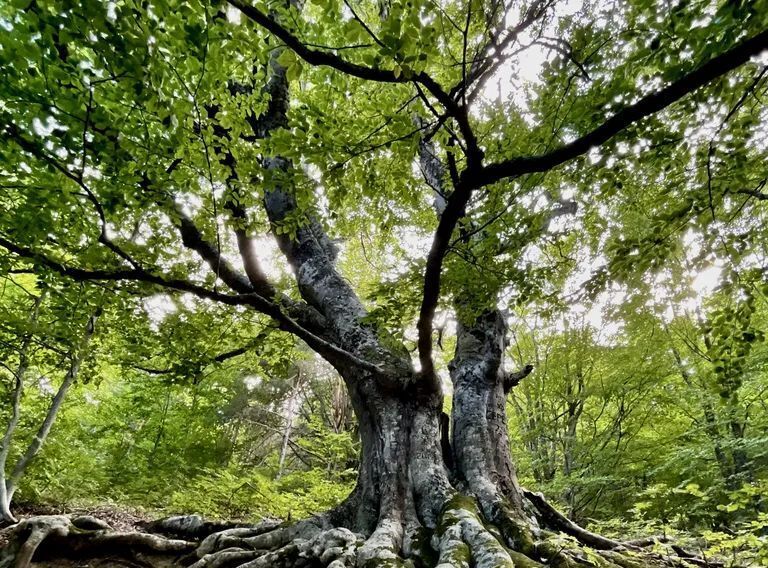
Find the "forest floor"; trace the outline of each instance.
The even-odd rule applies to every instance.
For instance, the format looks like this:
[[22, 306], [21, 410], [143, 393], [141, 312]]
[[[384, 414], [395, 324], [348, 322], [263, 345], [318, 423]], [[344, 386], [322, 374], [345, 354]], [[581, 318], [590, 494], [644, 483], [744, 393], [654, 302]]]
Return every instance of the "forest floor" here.
[[80, 506], [47, 504], [20, 503], [14, 506], [14, 513], [19, 520], [30, 517], [44, 515], [89, 515], [107, 522], [114, 530], [124, 532], [139, 530], [142, 524], [149, 522], [164, 515], [123, 505], [97, 504], [89, 506], [85, 505]]
[[[89, 517], [108, 524], [111, 531], [117, 533], [156, 532], [150, 526], [160, 519], [168, 517], [168, 511], [146, 509], [133, 507], [125, 504], [103, 503], [48, 504], [32, 503], [18, 503], [13, 510], [19, 521], [36, 517], [48, 516]], [[152, 563], [144, 562], [138, 556], [132, 561], [117, 555], [117, 551], [108, 546], [105, 554], [95, 557], [78, 559], [68, 558], [66, 553], [58, 556], [60, 544], [53, 544], [45, 554], [45, 560], [31, 562], [29, 568], [144, 568], [148, 566], [167, 567], [174, 565], [172, 555], [154, 557]], [[721, 568], [725, 566], [747, 566], [753, 563], [737, 561], [735, 556], [727, 563], [716, 557], [709, 560], [691, 559], [689, 553], [677, 558], [681, 549], [674, 544], [689, 546], [697, 554], [702, 552], [696, 549], [696, 543], [682, 535], [677, 535], [660, 551], [669, 558], [677, 561], [663, 564], [668, 565], [699, 567], [706, 566]], [[0, 530], [0, 552], [8, 545], [8, 531]], [[230, 526], [245, 526], [243, 520], [237, 521], [228, 520]], [[626, 568], [640, 566], [636, 563], [628, 563]], [[208, 519], [215, 524], [228, 522]], [[751, 555], [753, 561], [757, 556]]]
[[[95, 517], [108, 523], [114, 530], [122, 532], [138, 531], [146, 523], [158, 518], [162, 515], [123, 505], [97, 504], [88, 506], [27, 503], [20, 503], [14, 506], [14, 513], [18, 520], [43, 515], [86, 515]], [[136, 565], [117, 559], [106, 558], [91, 560], [72, 560], [63, 558], [31, 563], [34, 568], [93, 568], [130, 567]], [[6, 534], [0, 531], [0, 551], [7, 543]]]

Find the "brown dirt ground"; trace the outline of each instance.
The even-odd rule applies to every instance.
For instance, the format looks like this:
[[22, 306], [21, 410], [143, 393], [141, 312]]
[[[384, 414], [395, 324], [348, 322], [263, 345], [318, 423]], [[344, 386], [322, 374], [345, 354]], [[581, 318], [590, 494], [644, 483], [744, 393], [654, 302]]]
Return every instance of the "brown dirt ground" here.
[[107, 504], [103, 504], [88, 506], [70, 506], [66, 507], [46, 504], [33, 504], [21, 503], [14, 506], [14, 513], [18, 519], [42, 515], [89, 515], [107, 522], [116, 531], [120, 532], [138, 530], [141, 524], [152, 520], [156, 517], [144, 511], [124, 506], [119, 507]]
[[[109, 523], [114, 530], [122, 532], [140, 530], [140, 524], [156, 518], [143, 511], [123, 506], [118, 507], [105, 504], [89, 506], [76, 506], [66, 507], [44, 504], [18, 503], [14, 508], [14, 514], [19, 519], [42, 515], [89, 515]], [[71, 560], [61, 559], [32, 563], [35, 568], [137, 568], [141, 565], [120, 559], [103, 558], [94, 560]], [[0, 531], [0, 549], [8, 543], [4, 533], [6, 531]]]

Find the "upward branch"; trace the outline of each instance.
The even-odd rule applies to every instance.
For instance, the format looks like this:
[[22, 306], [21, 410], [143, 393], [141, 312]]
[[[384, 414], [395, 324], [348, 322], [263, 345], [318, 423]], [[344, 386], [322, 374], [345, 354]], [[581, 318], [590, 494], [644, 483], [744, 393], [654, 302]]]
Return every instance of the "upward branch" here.
[[[494, 74], [507, 59], [504, 54], [505, 50], [514, 44], [523, 32], [545, 16], [547, 11], [553, 4], [554, 0], [535, 0], [526, 12], [519, 23], [506, 31], [504, 38], [499, 39], [503, 31], [502, 24], [505, 18], [506, 10], [502, 15], [499, 27], [491, 32], [487, 42], [482, 47], [474, 58], [468, 73], [449, 93], [452, 98], [466, 97], [466, 93], [470, 86], [478, 82], [472, 94], [476, 94], [488, 78]], [[473, 97], [468, 97], [470, 104]]]
[[548, 171], [568, 161], [587, 153], [590, 149], [601, 145], [639, 121], [664, 109], [693, 92], [739, 67], [768, 48], [768, 30], [765, 30], [722, 54], [713, 58], [695, 70], [682, 77], [661, 90], [643, 97], [637, 102], [622, 109], [595, 129], [571, 142], [553, 151], [535, 156], [514, 157], [484, 167], [477, 181], [478, 186], [493, 183], [502, 179], [531, 173]]
[[[248, 305], [274, 318], [283, 329], [295, 335], [311, 345], [319, 345], [334, 356], [343, 355], [344, 351], [330, 346], [330, 342], [322, 338], [325, 325], [323, 319], [318, 312], [305, 303], [294, 301], [282, 294], [278, 294], [262, 273], [258, 273], [254, 267], [258, 267], [252, 244], [245, 238], [251, 257], [243, 256], [248, 278], [237, 270], [222, 254], [218, 248], [205, 239], [201, 231], [176, 203], [169, 199], [159, 199], [157, 204], [165, 206], [169, 201], [175, 213], [175, 222], [185, 247], [197, 253], [209, 266], [215, 274], [240, 296], [228, 296], [180, 279], [169, 279], [154, 274], [142, 266], [109, 238], [105, 211], [93, 190], [78, 176], [69, 171], [66, 165], [55, 158], [38, 142], [25, 136], [13, 122], [0, 123], [0, 138], [7, 138], [38, 159], [50, 165], [81, 188], [98, 213], [100, 224], [99, 241], [119, 257], [131, 264], [133, 270], [85, 271], [58, 263], [49, 257], [42, 263], [63, 275], [82, 280], [110, 280], [139, 281], [193, 293], [198, 296], [233, 305]], [[27, 258], [44, 258], [32, 250], [17, 246], [10, 241], [5, 241], [8, 245], [0, 243], [13, 252]], [[158, 191], [155, 182], [144, 176], [140, 186], [147, 191]], [[169, 173], [180, 165], [181, 160], [177, 158], [165, 171]], [[238, 245], [242, 244], [242, 235], [238, 232]], [[246, 300], [236, 300], [245, 294]]]
[[214, 273], [220, 278], [234, 291], [241, 294], [247, 294], [255, 291], [249, 279], [234, 268], [229, 261], [225, 259], [219, 250], [211, 243], [206, 240], [199, 229], [189, 217], [182, 210], [179, 206], [175, 204], [175, 213], [179, 219], [178, 227], [184, 246], [198, 253], [201, 258], [206, 262]]
[[470, 124], [466, 106], [461, 105], [444, 90], [436, 80], [423, 71], [412, 75], [397, 74], [392, 70], [366, 66], [351, 62], [330, 51], [319, 50], [309, 47], [299, 38], [270, 16], [243, 0], [228, 0], [230, 4], [238, 9], [247, 17], [268, 31], [283, 42], [290, 49], [310, 65], [330, 67], [348, 75], [369, 81], [388, 83], [405, 83], [414, 82], [422, 86], [445, 108], [448, 115], [456, 120], [467, 147], [467, 155], [469, 162], [478, 164], [482, 158], [482, 152]]
[[[27, 371], [29, 363], [29, 349], [33, 339], [33, 333], [31, 329], [24, 337], [19, 352], [19, 364], [14, 374], [15, 384], [13, 393], [11, 415], [3, 438], [0, 442], [0, 519], [7, 518], [13, 520], [10, 510], [10, 503], [13, 491], [12, 482], [6, 480], [6, 464], [14, 434], [20, 420], [21, 408], [21, 399], [24, 387], [24, 376]], [[28, 320], [28, 324], [35, 325], [38, 319], [40, 306], [45, 297], [45, 291], [34, 299], [32, 311]]]
[[668, 107], [691, 93], [742, 65], [768, 48], [768, 29], [716, 57], [659, 91], [642, 98], [637, 102], [624, 108], [592, 131], [570, 143], [551, 152], [536, 156], [511, 158], [488, 166], [468, 167], [463, 173], [439, 221], [427, 259], [425, 271], [423, 296], [417, 327], [419, 356], [423, 372], [433, 373], [432, 352], [432, 324], [440, 293], [442, 263], [449, 246], [451, 236], [459, 220], [465, 215], [466, 207], [475, 189], [506, 179], [536, 172], [545, 172], [586, 153], [592, 148], [603, 144], [632, 125]]
[[101, 308], [97, 308], [88, 320], [82, 337], [79, 343], [70, 354], [70, 366], [50, 405], [45, 417], [35, 436], [30, 442], [24, 454], [18, 460], [7, 484], [8, 498], [11, 499], [27, 467], [39, 452], [48, 436], [69, 389], [78, 376], [82, 364], [88, 353], [88, 347], [96, 329], [96, 322], [101, 312]]

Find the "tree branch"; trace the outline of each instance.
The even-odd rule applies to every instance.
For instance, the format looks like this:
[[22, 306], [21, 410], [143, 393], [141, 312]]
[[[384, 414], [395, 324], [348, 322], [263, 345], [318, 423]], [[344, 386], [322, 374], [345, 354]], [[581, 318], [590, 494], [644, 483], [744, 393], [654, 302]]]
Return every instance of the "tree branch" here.
[[[221, 363], [244, 354], [261, 344], [264, 338], [262, 335], [264, 329], [253, 340], [244, 345], [237, 348], [220, 353], [209, 359], [207, 363]], [[175, 369], [171, 368], [161, 369], [139, 365], [129, 365], [130, 367], [147, 373], [153, 375], [161, 375], [173, 373]]]
[[[106, 217], [103, 207], [96, 196], [84, 181], [84, 168], [85, 161], [83, 157], [83, 164], [80, 174], [73, 173], [48, 153], [39, 145], [23, 136], [16, 125], [9, 122], [4, 125], [4, 133], [15, 142], [18, 146], [38, 159], [48, 164], [79, 186], [85, 193], [85, 197], [93, 204], [100, 221], [100, 232], [97, 240], [118, 256], [136, 268], [138, 268], [137, 262], [108, 236]], [[86, 115], [85, 124], [88, 125], [88, 115]]]
[[178, 227], [184, 246], [198, 253], [206, 262], [216, 275], [234, 291], [240, 294], [248, 294], [254, 292], [254, 288], [248, 278], [235, 269], [228, 260], [223, 257], [218, 249], [204, 239], [200, 230], [174, 201], [175, 214], [179, 219]]
[[[760, 191], [756, 189], [741, 189], [733, 192], [739, 194], [747, 195], [756, 199], [764, 201], [768, 200], [768, 194]], [[763, 181], [761, 185], [765, 185], [765, 181]]]
[[363, 369], [378, 373], [381, 368], [336, 346], [301, 326], [298, 322], [282, 311], [281, 307], [252, 292], [245, 294], [231, 295], [212, 290], [185, 280], [169, 278], [151, 273], [141, 268], [118, 270], [88, 270], [68, 266], [24, 246], [18, 245], [0, 236], [0, 246], [19, 256], [77, 281], [126, 281], [141, 282], [167, 289], [172, 289], [191, 293], [201, 298], [233, 306], [242, 305], [249, 306], [275, 319], [281, 329], [297, 336], [319, 353], [332, 360], [347, 360]]
[[768, 29], [727, 51], [711, 59], [697, 69], [687, 74], [656, 93], [645, 96], [637, 102], [622, 109], [595, 129], [570, 143], [550, 152], [536, 156], [515, 157], [484, 167], [476, 183], [480, 186], [490, 184], [505, 178], [537, 172], [548, 171], [568, 161], [586, 153], [592, 148], [602, 145], [616, 135], [637, 122], [660, 111], [707, 84], [746, 63], [753, 57], [768, 49]]
[[[234, 230], [236, 236], [238, 249], [244, 265], [246, 274], [254, 289], [265, 296], [273, 297], [276, 293], [274, 288], [261, 268], [255, 246], [255, 241], [247, 233], [245, 226], [247, 222], [247, 212], [241, 205], [229, 199], [224, 205], [230, 212], [234, 221], [237, 225]], [[237, 190], [233, 188], [233, 193], [240, 195]]]
[[268, 15], [257, 8], [248, 4], [243, 0], [228, 0], [229, 4], [241, 11], [244, 15], [274, 35], [306, 62], [314, 66], [327, 66], [351, 76], [370, 81], [389, 83], [407, 83], [413, 81], [422, 85], [435, 97], [457, 123], [467, 145], [469, 161], [479, 163], [482, 158], [482, 153], [470, 124], [466, 108], [460, 105], [429, 75], [423, 71], [408, 77], [404, 74], [397, 74], [393, 71], [374, 67], [369, 67], [348, 61], [334, 53], [309, 48], [296, 36]]
[[474, 59], [469, 72], [459, 83], [450, 90], [449, 95], [454, 99], [464, 97], [467, 89], [476, 81], [483, 83], [503, 64], [506, 58], [502, 56], [505, 49], [514, 43], [521, 34], [545, 15], [548, 8], [553, 4], [553, 0], [536, 0], [526, 12], [521, 21], [515, 26], [508, 30], [506, 37], [502, 41], [497, 41], [501, 33], [500, 29], [495, 30], [482, 50], [482, 55], [478, 54]]
[[516, 386], [526, 377], [533, 371], [533, 365], [527, 363], [522, 369], [518, 371], [505, 374], [504, 379], [504, 390], [507, 394], [512, 388]]
[[564, 146], [551, 152], [537, 156], [517, 157], [486, 166], [474, 167], [470, 164], [463, 172], [439, 221], [426, 262], [422, 303], [417, 324], [419, 357], [423, 372], [432, 373], [434, 369], [431, 357], [432, 349], [432, 323], [439, 298], [442, 263], [448, 248], [451, 236], [459, 220], [464, 216], [466, 207], [474, 190], [506, 178], [517, 177], [525, 174], [548, 171], [587, 152], [593, 147], [601, 145], [628, 127], [676, 102], [701, 87], [735, 69], [768, 48], [768, 29], [707, 62], [703, 65], [660, 91], [644, 97], [638, 102], [623, 109], [591, 132]]

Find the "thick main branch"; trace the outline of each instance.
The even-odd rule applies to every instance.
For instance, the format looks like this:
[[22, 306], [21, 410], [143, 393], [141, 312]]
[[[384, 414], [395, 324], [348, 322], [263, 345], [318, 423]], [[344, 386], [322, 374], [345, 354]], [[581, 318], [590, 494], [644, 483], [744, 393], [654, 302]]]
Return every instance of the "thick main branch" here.
[[695, 70], [685, 75], [661, 90], [643, 97], [635, 103], [625, 107], [596, 128], [572, 142], [550, 152], [535, 156], [515, 157], [483, 167], [475, 183], [479, 186], [490, 184], [505, 178], [518, 176], [531, 173], [548, 171], [568, 161], [587, 153], [590, 149], [601, 145], [634, 124], [666, 108], [702, 87], [739, 67], [768, 49], [768, 30], [765, 30], [722, 54], [713, 58]]
[[424, 277], [423, 297], [417, 327], [419, 356], [423, 372], [432, 373], [432, 324], [440, 294], [442, 265], [454, 230], [460, 219], [464, 217], [467, 205], [475, 190], [504, 179], [537, 172], [545, 172], [586, 153], [592, 148], [603, 144], [632, 125], [664, 109], [700, 88], [739, 67], [768, 48], [768, 29], [718, 56], [659, 91], [641, 98], [637, 103], [627, 106], [589, 133], [560, 148], [543, 155], [511, 158], [488, 166], [469, 167], [462, 173], [459, 183], [450, 197], [438, 224], [427, 259]]

